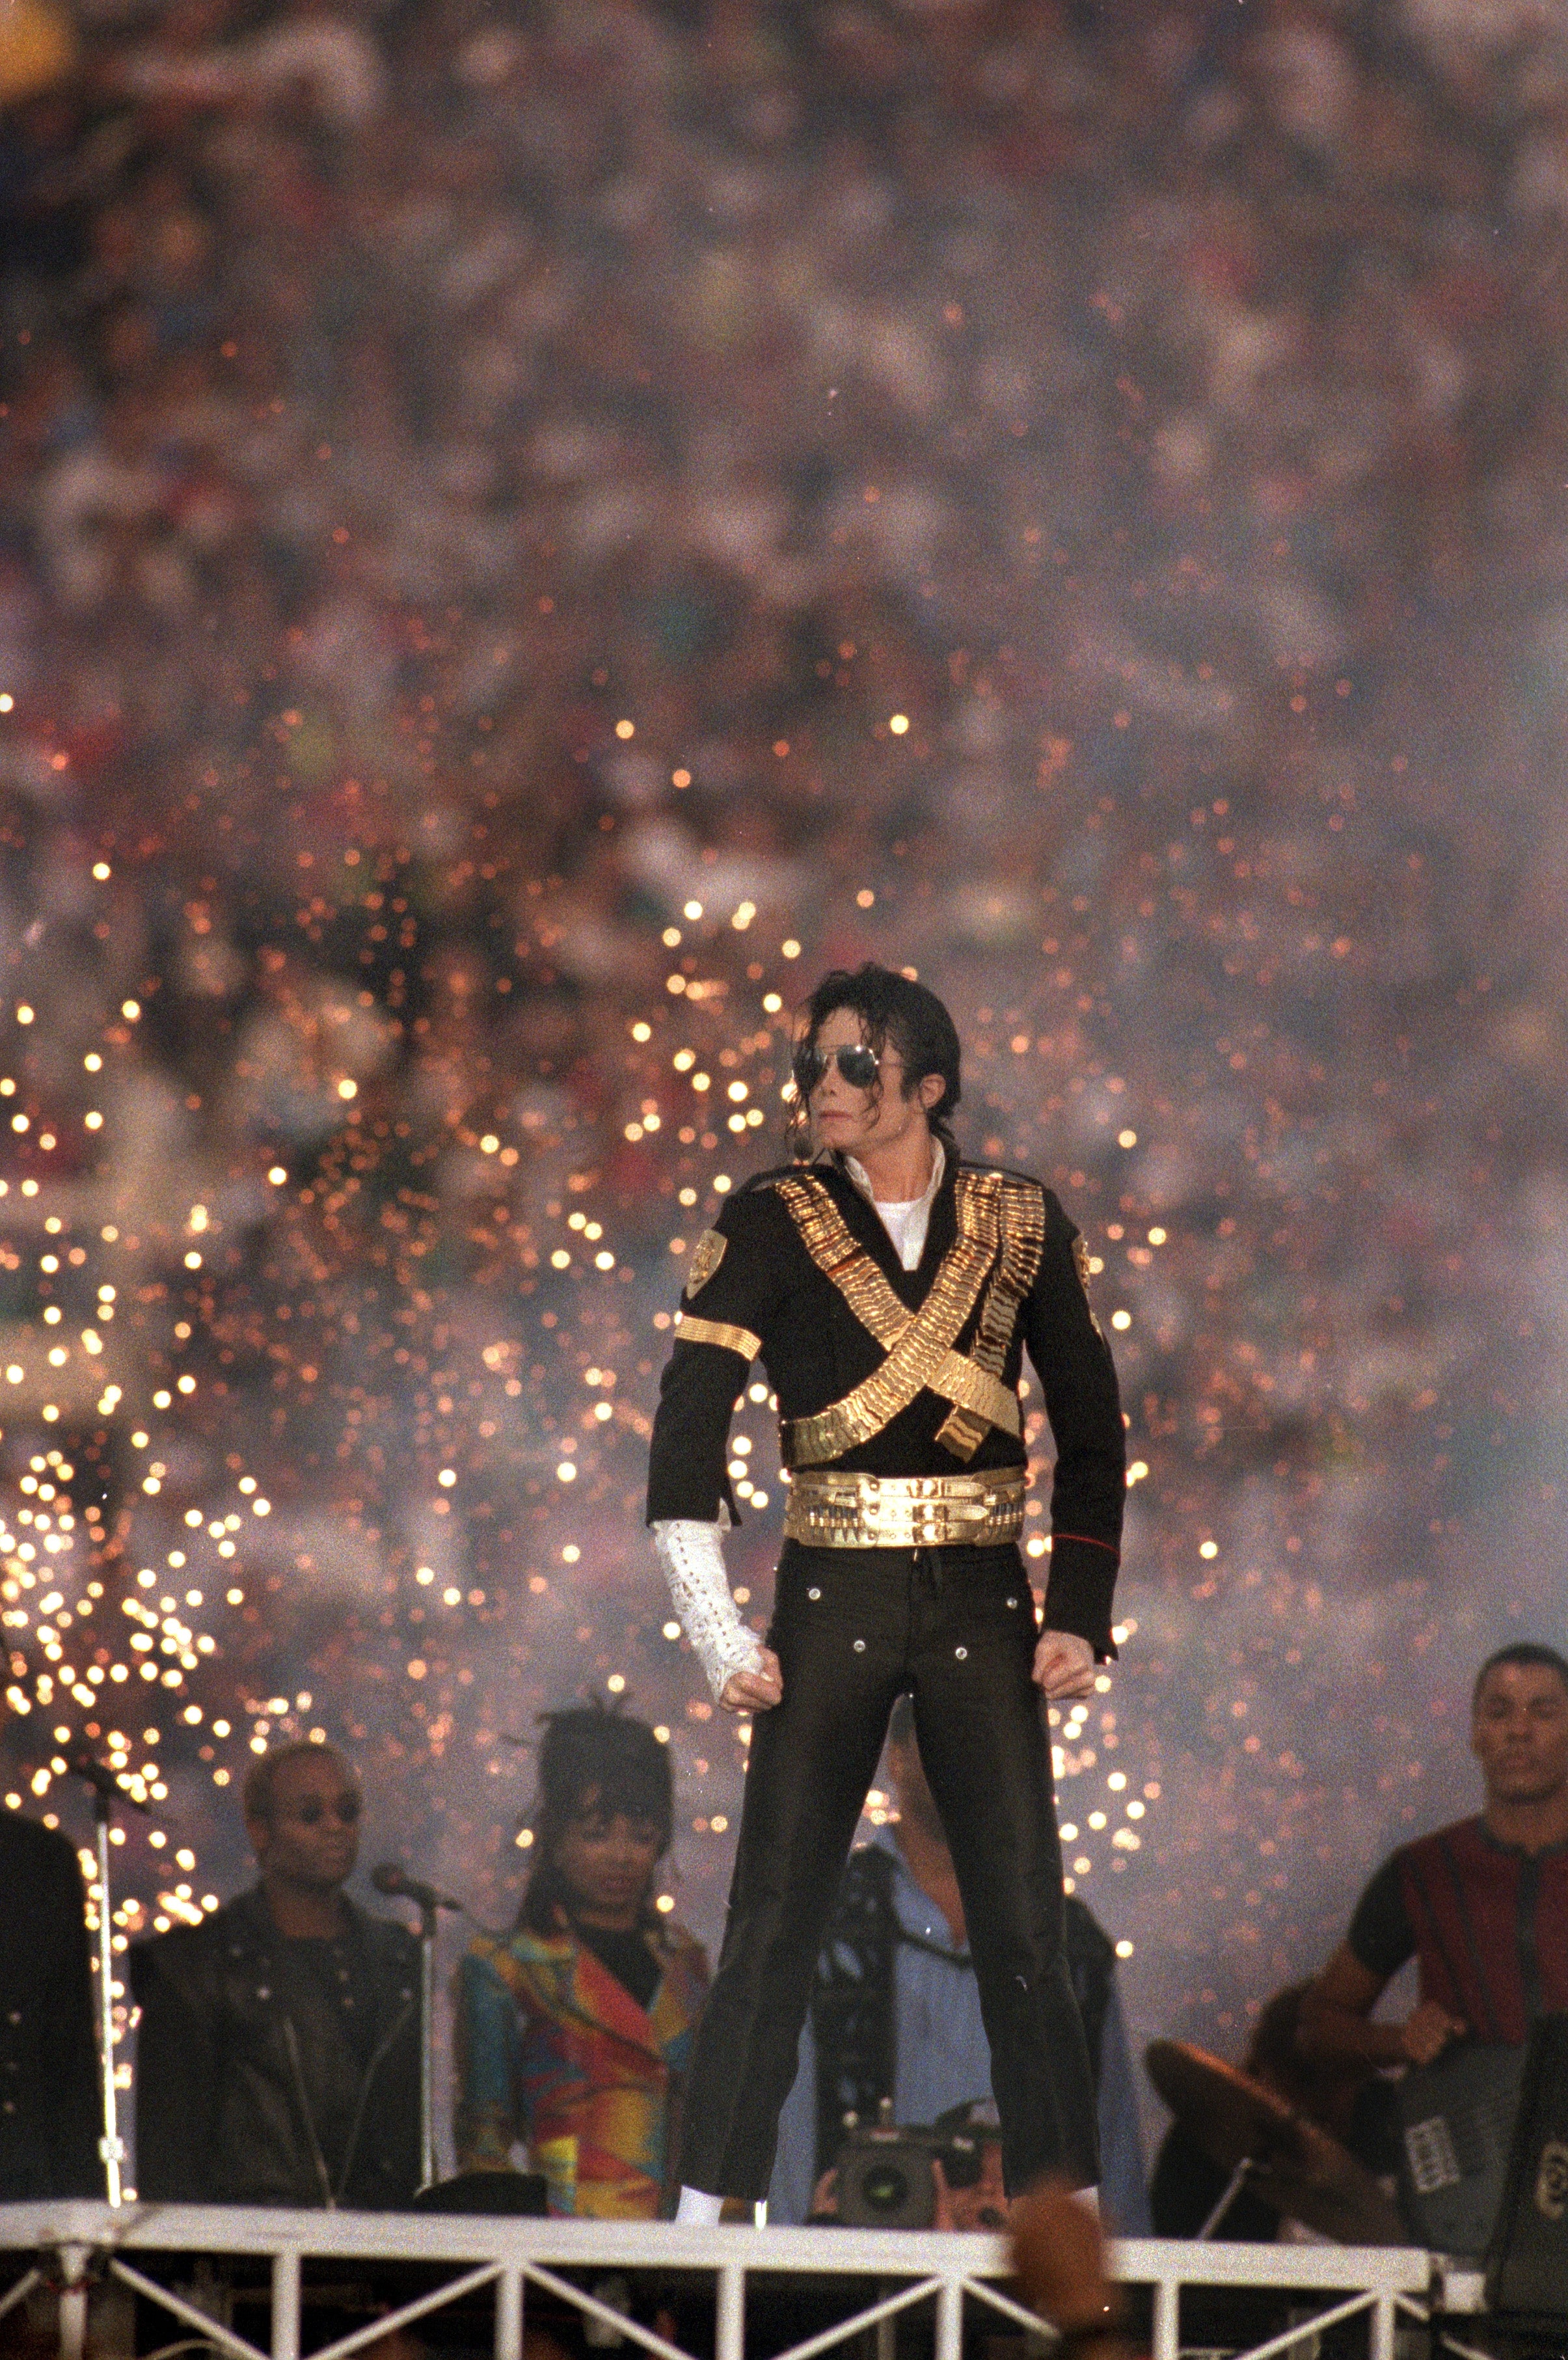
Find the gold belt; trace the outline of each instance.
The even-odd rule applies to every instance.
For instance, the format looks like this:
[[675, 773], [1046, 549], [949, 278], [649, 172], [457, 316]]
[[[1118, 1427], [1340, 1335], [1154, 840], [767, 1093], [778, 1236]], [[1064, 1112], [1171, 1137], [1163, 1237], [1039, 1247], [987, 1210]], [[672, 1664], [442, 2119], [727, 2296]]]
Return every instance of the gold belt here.
[[951, 1546], [995, 1546], [1017, 1541], [1022, 1530], [1027, 1476], [1023, 1469], [1008, 1469], [985, 1474], [892, 1478], [804, 1468], [791, 1476], [784, 1526], [785, 1537], [813, 1546], [901, 1548]]

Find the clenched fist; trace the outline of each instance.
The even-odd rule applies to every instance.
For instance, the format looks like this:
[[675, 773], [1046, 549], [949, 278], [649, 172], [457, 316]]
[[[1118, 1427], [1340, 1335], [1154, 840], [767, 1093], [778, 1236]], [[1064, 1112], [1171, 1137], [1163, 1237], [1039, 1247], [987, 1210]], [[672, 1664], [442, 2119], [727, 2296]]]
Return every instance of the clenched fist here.
[[1086, 1696], [1092, 1692], [1095, 1675], [1095, 1657], [1090, 1644], [1076, 1634], [1048, 1630], [1040, 1635], [1035, 1652], [1031, 1677], [1048, 1699], [1056, 1700]]

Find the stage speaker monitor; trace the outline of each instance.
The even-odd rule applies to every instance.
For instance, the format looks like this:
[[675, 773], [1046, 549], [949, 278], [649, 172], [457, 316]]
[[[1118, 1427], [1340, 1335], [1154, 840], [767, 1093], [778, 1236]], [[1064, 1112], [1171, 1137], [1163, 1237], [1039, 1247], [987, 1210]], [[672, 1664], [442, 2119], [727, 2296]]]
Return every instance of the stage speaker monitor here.
[[1492, 2309], [1502, 2313], [1527, 2314], [1542, 2325], [1568, 2327], [1568, 2013], [1539, 2018], [1531, 2031], [1520, 2087], [1520, 2102], [1501, 2205], [1486, 2258], [1486, 2296]]

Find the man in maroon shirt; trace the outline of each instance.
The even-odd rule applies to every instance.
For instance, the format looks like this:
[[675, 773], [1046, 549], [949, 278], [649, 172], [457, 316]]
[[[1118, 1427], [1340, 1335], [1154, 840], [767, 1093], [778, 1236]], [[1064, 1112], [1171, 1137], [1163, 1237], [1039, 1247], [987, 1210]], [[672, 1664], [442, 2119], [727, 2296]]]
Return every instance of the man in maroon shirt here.
[[[1568, 1662], [1550, 1647], [1522, 1642], [1497, 1651], [1480, 1669], [1473, 1698], [1472, 1747], [1482, 1768], [1484, 1811], [1400, 1848], [1373, 1876], [1356, 1908], [1347, 1936], [1303, 1998], [1299, 2044], [1308, 2057], [1377, 2067], [1428, 2064], [1466, 2033], [1486, 2043], [1523, 2047], [1537, 2016], [1568, 2009]], [[1372, 2010], [1389, 1981], [1413, 1955], [1420, 1970], [1419, 2005], [1403, 2022], [1372, 2022]]]

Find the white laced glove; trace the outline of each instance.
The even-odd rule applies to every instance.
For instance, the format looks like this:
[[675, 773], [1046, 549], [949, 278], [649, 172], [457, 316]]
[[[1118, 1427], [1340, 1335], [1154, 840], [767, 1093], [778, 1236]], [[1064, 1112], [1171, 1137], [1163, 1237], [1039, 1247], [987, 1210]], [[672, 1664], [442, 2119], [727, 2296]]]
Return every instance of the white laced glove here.
[[758, 1639], [744, 1623], [731, 1594], [722, 1548], [722, 1524], [686, 1519], [665, 1519], [653, 1524], [654, 1547], [681, 1625], [702, 1664], [715, 1701], [720, 1699], [729, 1679], [737, 1672], [758, 1672], [764, 1667]]

